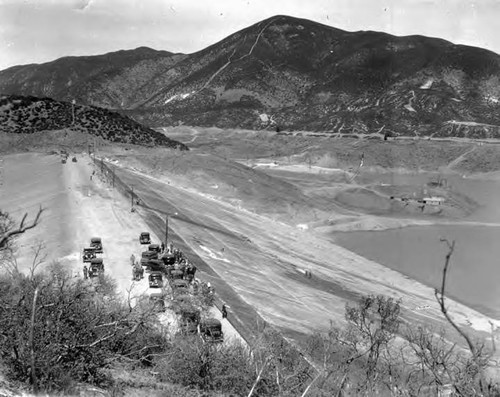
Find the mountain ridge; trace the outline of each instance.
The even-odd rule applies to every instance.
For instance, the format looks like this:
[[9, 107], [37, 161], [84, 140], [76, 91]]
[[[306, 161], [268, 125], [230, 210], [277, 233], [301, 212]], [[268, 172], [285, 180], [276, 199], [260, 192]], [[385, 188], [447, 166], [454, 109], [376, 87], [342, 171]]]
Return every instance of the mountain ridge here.
[[[150, 51], [140, 60], [122, 64], [104, 73], [96, 68], [94, 79], [75, 79], [76, 89], [61, 86], [62, 79], [58, 79], [58, 89], [51, 87], [55, 97], [67, 100], [71, 93], [78, 102], [115, 109], [149, 126], [163, 126], [185, 124], [208, 127], [321, 131], [343, 135], [363, 134], [384, 137], [399, 135], [420, 136], [459, 136], [489, 138], [500, 138], [499, 118], [500, 88], [500, 56], [486, 49], [454, 44], [446, 40], [419, 35], [395, 36], [382, 32], [364, 31], [350, 32], [304, 19], [278, 15], [256, 23], [192, 54], [176, 54]], [[40, 95], [39, 79], [31, 67], [29, 83], [4, 71], [0, 71], [0, 92], [21, 91]]]

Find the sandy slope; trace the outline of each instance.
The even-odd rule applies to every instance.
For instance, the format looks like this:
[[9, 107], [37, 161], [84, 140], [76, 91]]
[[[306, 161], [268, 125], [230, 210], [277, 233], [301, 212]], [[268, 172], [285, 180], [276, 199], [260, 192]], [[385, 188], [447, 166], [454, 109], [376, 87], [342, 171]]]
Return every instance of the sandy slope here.
[[[83, 263], [81, 259], [81, 252], [89, 243], [91, 237], [96, 236], [102, 238], [104, 249], [103, 255], [106, 273], [112, 276], [116, 281], [118, 290], [125, 295], [133, 297], [149, 293], [147, 278], [133, 284], [130, 260], [132, 253], [137, 259], [144, 249], [139, 243], [138, 239], [140, 232], [149, 230], [139, 214], [130, 212], [130, 203], [117, 192], [106, 179], [99, 176], [99, 171], [90, 179], [94, 169], [93, 163], [88, 156], [77, 155], [78, 162], [62, 164], [59, 156], [33, 153], [2, 156], [2, 164], [5, 177], [1, 187], [0, 206], [18, 220], [26, 210], [33, 215], [41, 205], [45, 210], [39, 226], [20, 237], [17, 242], [18, 250], [17, 255], [19, 268], [23, 271], [27, 271], [31, 265], [32, 259], [31, 247], [37, 240], [44, 241], [46, 258], [44, 266], [55, 260], [71, 268], [75, 276], [82, 277]], [[223, 321], [223, 332], [228, 336], [228, 340], [239, 339], [236, 332], [227, 321]], [[151, 232], [153, 243], [161, 240]], [[215, 309], [212, 314], [220, 319], [220, 312]]]
[[[361, 294], [381, 294], [402, 298], [405, 318], [421, 324], [447, 327], [435, 301], [433, 290], [377, 263], [368, 260], [336, 245], [317, 234], [298, 229], [231, 205], [194, 191], [178, 187], [173, 183], [168, 174], [155, 178], [130, 170], [119, 170], [120, 176], [136, 187], [149, 204], [171, 203], [181, 215], [171, 217], [171, 226], [190, 243], [191, 247], [249, 303], [269, 322], [285, 330], [296, 332], [307, 332], [327, 328], [331, 319], [342, 323], [345, 303], [356, 299]], [[451, 314], [463, 326], [482, 333], [490, 331], [489, 319], [478, 312], [448, 299]], [[303, 275], [305, 269], [311, 269], [313, 276], [311, 280]]]

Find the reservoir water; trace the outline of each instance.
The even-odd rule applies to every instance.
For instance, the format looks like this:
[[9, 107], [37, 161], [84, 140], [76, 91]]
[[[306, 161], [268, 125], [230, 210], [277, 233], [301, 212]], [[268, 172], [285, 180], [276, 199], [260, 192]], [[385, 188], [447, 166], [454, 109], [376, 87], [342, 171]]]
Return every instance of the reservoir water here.
[[[382, 231], [334, 233], [333, 238], [338, 244], [367, 258], [389, 267], [432, 287], [440, 287], [445, 257], [448, 251], [447, 245], [439, 240], [444, 238], [450, 241], [454, 240], [456, 244], [447, 278], [447, 295], [489, 316], [500, 319], [500, 227], [494, 224], [500, 224], [500, 181], [473, 180], [454, 176], [447, 178], [451, 188], [469, 196], [479, 204], [477, 210], [462, 221], [481, 222], [485, 225], [439, 225], [411, 227]], [[379, 175], [381, 182], [399, 184], [414, 183], [418, 180], [428, 180], [429, 176], [415, 175], [397, 175], [398, 182], [394, 182], [394, 175]]]

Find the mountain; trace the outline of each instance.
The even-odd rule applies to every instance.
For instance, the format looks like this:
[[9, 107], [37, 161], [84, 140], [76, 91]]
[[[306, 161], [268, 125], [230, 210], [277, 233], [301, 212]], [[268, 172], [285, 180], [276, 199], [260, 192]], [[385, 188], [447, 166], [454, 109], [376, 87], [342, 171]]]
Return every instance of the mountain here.
[[79, 103], [114, 109], [118, 109], [128, 106], [129, 102], [133, 102], [134, 93], [154, 75], [163, 71], [184, 57], [182, 54], [175, 54], [165, 51], [158, 51], [145, 47], [140, 47], [134, 50], [123, 50], [95, 56], [66, 57], [42, 64], [34, 64], [12, 67], [0, 72], [0, 92], [4, 94], [27, 95], [42, 97], [46, 97], [69, 102], [74, 99]]
[[0, 96], [0, 133], [17, 133], [32, 134], [36, 132], [60, 130], [65, 129], [71, 131], [87, 133], [111, 142], [129, 143], [141, 145], [170, 147], [182, 150], [189, 150], [186, 146], [181, 143], [170, 139], [159, 133], [115, 112], [92, 106], [73, 105], [69, 103], [56, 101], [52, 99], [20, 96]]
[[[47, 64], [16, 67], [0, 72], [0, 92], [28, 92], [37, 96], [43, 88], [55, 98], [67, 99], [70, 94], [79, 102], [118, 109], [136, 120], [151, 126], [183, 124], [229, 128], [278, 128], [282, 130], [326, 131], [330, 133], [383, 136], [399, 135], [420, 136], [454, 136], [478, 138], [500, 138], [500, 56], [484, 49], [453, 44], [445, 40], [420, 36], [397, 37], [384, 33], [370, 31], [348, 32], [307, 20], [283, 16], [275, 16], [244, 29], [197, 53], [186, 55], [147, 51], [143, 59], [121, 63], [113, 68], [117, 73], [100, 72], [94, 65], [92, 78], [80, 79], [88, 58], [92, 58], [95, 65], [105, 63], [100, 57], [73, 58], [73, 72], [56, 68], [65, 58]], [[41, 70], [53, 77], [43, 81]], [[68, 75], [72, 76], [68, 87]]]

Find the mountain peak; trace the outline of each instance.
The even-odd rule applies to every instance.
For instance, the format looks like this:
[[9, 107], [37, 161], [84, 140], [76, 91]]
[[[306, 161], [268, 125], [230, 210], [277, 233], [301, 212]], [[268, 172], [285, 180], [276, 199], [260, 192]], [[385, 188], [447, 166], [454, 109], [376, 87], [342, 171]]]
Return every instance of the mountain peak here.
[[453, 44], [445, 40], [416, 35], [400, 37], [380, 32], [369, 31], [349, 32], [305, 19], [284, 15], [275, 15], [241, 30], [198, 52], [187, 55], [156, 51], [146, 47], [106, 54], [102, 56], [73, 58], [70, 65], [60, 62], [0, 72], [0, 92], [45, 96], [66, 100], [75, 98], [82, 103], [118, 109], [149, 125], [163, 126], [181, 123], [203, 126], [296, 129], [344, 134], [384, 136], [388, 134], [428, 135], [433, 134], [495, 135], [500, 119], [500, 56], [486, 50]]

